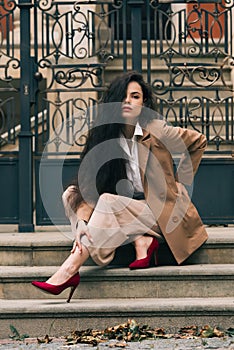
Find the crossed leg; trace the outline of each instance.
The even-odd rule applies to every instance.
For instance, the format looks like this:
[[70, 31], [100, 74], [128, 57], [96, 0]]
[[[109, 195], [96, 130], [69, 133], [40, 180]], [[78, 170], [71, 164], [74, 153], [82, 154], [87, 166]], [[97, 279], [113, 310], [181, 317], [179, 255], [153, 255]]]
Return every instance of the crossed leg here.
[[[116, 248], [126, 243], [133, 242], [136, 250], [136, 259], [142, 259], [147, 255], [147, 251], [152, 241], [152, 235], [161, 240], [162, 236], [156, 230], [156, 221], [150, 209], [144, 200], [136, 200], [126, 197], [105, 193], [100, 196], [100, 197], [88, 223], [88, 228], [93, 240], [92, 244], [85, 235], [81, 239], [82, 247], [82, 253], [76, 248], [74, 252], [70, 254], [54, 275], [49, 278], [46, 282], [57, 285], [61, 284], [75, 274], [90, 256], [99, 266], [104, 266], [110, 263], [114, 257]], [[78, 216], [71, 212], [69, 217], [73, 230]], [[67, 196], [67, 189], [63, 198], [65, 209], [68, 209]]]

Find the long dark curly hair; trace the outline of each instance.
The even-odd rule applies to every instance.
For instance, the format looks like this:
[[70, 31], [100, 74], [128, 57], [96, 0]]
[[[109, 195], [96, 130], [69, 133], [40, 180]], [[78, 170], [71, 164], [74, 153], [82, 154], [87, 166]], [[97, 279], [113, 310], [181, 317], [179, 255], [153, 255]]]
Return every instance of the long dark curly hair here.
[[[72, 192], [68, 200], [72, 209], [76, 211], [82, 201], [96, 203], [98, 196], [105, 192], [108, 193], [116, 194], [116, 184], [121, 180], [127, 178], [126, 173], [126, 161], [124, 158], [123, 151], [119, 144], [118, 139], [123, 126], [121, 118], [121, 103], [126, 96], [127, 88], [130, 82], [136, 82], [141, 86], [143, 94], [144, 107], [138, 119], [139, 123], [142, 127], [146, 126], [151, 120], [160, 117], [156, 111], [156, 104], [153, 91], [150, 85], [145, 82], [142, 75], [138, 72], [132, 71], [121, 75], [114, 79], [108, 88], [101, 102], [95, 122], [88, 135], [86, 144], [81, 156], [81, 162], [89, 154], [89, 160], [88, 165], [79, 178], [79, 181], [75, 181]], [[88, 153], [96, 146], [101, 144], [111, 139], [111, 147], [106, 147], [104, 156], [108, 160], [101, 167], [96, 152]], [[96, 174], [96, 187], [94, 191], [91, 187], [93, 174]], [[116, 158], [112, 160], [114, 154], [119, 154]], [[120, 193], [124, 195], [126, 193]]]

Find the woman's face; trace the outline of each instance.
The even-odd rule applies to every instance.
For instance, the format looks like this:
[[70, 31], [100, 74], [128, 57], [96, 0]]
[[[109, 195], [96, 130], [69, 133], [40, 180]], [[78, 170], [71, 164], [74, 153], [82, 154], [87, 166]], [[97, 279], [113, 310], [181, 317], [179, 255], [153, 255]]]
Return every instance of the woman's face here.
[[137, 119], [141, 112], [141, 111], [143, 104], [143, 92], [141, 86], [136, 82], [133, 81], [128, 84], [125, 98], [122, 102], [122, 117], [128, 119], [133, 119], [133, 120]]

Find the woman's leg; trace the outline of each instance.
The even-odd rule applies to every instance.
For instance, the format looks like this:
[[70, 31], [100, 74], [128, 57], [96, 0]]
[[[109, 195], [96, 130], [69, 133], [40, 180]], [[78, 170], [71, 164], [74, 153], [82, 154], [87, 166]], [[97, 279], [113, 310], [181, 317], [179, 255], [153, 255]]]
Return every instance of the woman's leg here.
[[46, 282], [51, 284], [58, 285], [62, 284], [63, 283], [73, 276], [78, 272], [80, 268], [89, 257], [89, 253], [86, 247], [82, 246], [82, 252], [81, 254], [77, 247], [76, 248], [75, 252], [70, 254], [70, 255], [64, 262], [56, 272], [56, 273], [49, 278]]
[[[159, 230], [155, 230], [157, 227], [155, 218], [152, 212], [144, 200], [136, 200], [122, 196], [105, 193], [101, 195], [93, 213], [89, 221], [88, 228], [94, 242], [91, 244], [86, 237], [83, 237], [83, 243], [87, 248], [93, 260], [99, 265], [106, 265], [110, 263], [114, 257], [115, 249], [121, 245], [136, 241], [136, 246], [137, 258], [145, 257], [147, 255], [147, 251], [152, 241], [152, 236], [156, 237], [160, 241], [164, 240]], [[147, 236], [143, 235], [147, 232]]]
[[137, 236], [135, 240], [134, 239], [134, 243], [136, 254], [136, 258], [137, 260], [142, 259], [146, 257], [148, 252], [148, 248], [149, 248], [153, 240], [153, 237], [155, 236], [158, 240], [159, 242], [163, 242], [164, 240], [162, 233], [158, 225], [154, 225], [154, 227], [152, 228], [155, 233], [157, 233], [157, 237], [156, 235], [151, 235], [146, 234], [141, 236]]
[[[69, 255], [67, 259], [63, 263], [53, 276], [51, 276], [46, 282], [51, 284], [58, 285], [62, 284], [78, 272], [80, 268], [89, 257], [89, 253], [86, 247], [83, 244], [82, 248], [82, 252], [81, 254], [77, 246], [75, 251]], [[69, 203], [69, 196], [72, 195], [74, 186], [70, 186], [63, 192], [62, 199], [66, 215], [70, 221], [72, 233], [75, 235], [77, 220], [77, 215], [72, 209]]]
[[[147, 255], [147, 251], [152, 241], [152, 237], [148, 236], [144, 236], [144, 231], [154, 236], [162, 237], [152, 229], [155, 227], [155, 219], [152, 213], [144, 201], [138, 201], [116, 195], [108, 194], [103, 194], [100, 198], [89, 222], [88, 227], [93, 238], [94, 243], [91, 244], [85, 235], [82, 240], [83, 244], [82, 255], [78, 249], [67, 258], [55, 274], [48, 279], [47, 283], [58, 285], [63, 283], [76, 273], [90, 255], [98, 265], [107, 265], [113, 258], [115, 253], [115, 249], [128, 241], [135, 242], [137, 260], [143, 258]], [[77, 219], [75, 214], [69, 216], [73, 229]], [[68, 192], [63, 197], [63, 202], [66, 209], [70, 207], [67, 202], [67, 196]]]

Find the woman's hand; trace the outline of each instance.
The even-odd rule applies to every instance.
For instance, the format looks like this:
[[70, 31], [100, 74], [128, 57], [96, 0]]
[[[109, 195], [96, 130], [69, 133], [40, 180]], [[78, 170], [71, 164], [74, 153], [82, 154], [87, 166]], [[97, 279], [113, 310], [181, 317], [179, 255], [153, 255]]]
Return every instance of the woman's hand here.
[[73, 243], [73, 247], [71, 251], [71, 253], [74, 253], [76, 249], [76, 246], [79, 250], [80, 254], [82, 254], [82, 250], [81, 237], [84, 235], [86, 235], [90, 242], [94, 242], [93, 241], [88, 229], [87, 224], [84, 220], [79, 220], [77, 224], [76, 236], [74, 241]]

